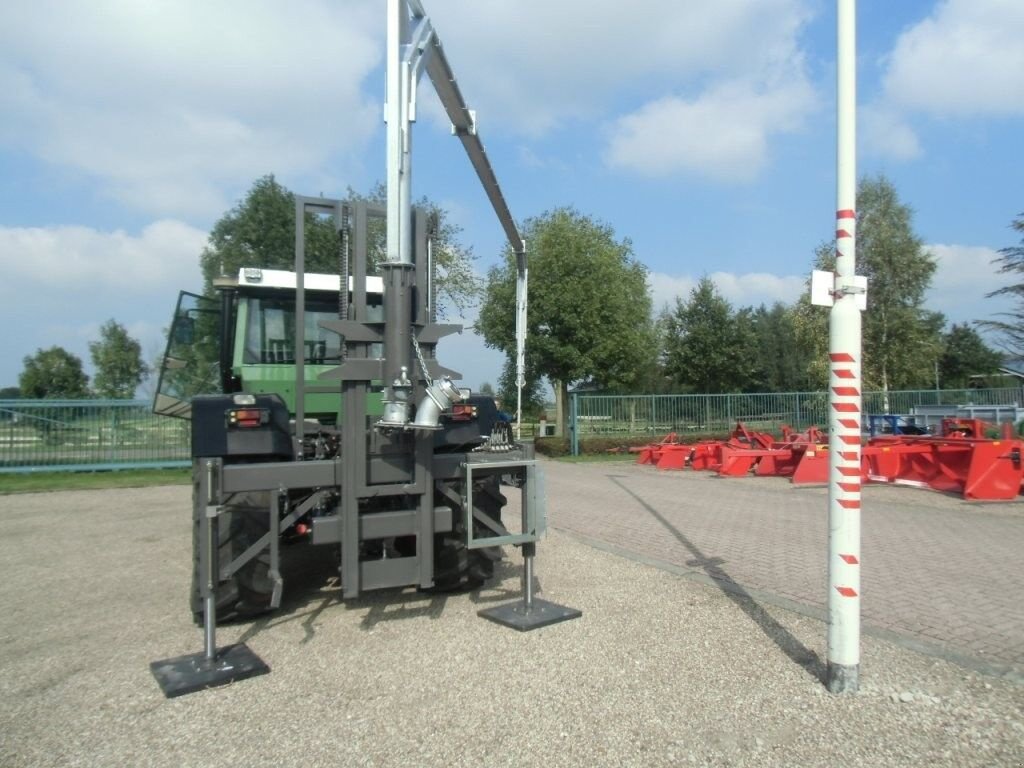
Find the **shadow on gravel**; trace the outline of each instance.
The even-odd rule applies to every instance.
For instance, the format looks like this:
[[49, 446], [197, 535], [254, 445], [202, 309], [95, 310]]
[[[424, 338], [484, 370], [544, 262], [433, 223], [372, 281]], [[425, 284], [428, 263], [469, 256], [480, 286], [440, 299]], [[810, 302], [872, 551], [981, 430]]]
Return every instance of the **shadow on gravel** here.
[[719, 566], [726, 561], [719, 557], [708, 557], [703, 552], [660, 513], [632, 490], [622, 483], [623, 476], [605, 475], [616, 485], [634, 499], [673, 535], [675, 539], [693, 555], [693, 559], [686, 562], [686, 566], [700, 569], [715, 582], [722, 592], [753, 620], [762, 631], [795, 663], [806, 670], [824, 685], [826, 681], [825, 665], [817, 652], [811, 651], [757, 603], [751, 595], [724, 570]]
[[[338, 560], [335, 548], [298, 545], [282, 552], [282, 574], [286, 585], [278, 611], [253, 619], [243, 619], [232, 624], [250, 623], [237, 642], [248, 642], [266, 629], [290, 622], [301, 622], [305, 635], [301, 641], [304, 645], [314, 639], [317, 622], [323, 612], [329, 609], [349, 611], [367, 611], [360, 621], [360, 629], [369, 631], [380, 623], [425, 617], [434, 620], [440, 619], [449, 597], [464, 594], [468, 591], [436, 592], [393, 589], [373, 592], [352, 600], [342, 600], [338, 576]], [[521, 589], [511, 589], [502, 585], [511, 577], [521, 575], [522, 566], [503, 558], [495, 566], [495, 574], [481, 587], [467, 592], [472, 603], [484, 605], [521, 599]], [[534, 577], [534, 590], [538, 595], [542, 590], [540, 580]]]

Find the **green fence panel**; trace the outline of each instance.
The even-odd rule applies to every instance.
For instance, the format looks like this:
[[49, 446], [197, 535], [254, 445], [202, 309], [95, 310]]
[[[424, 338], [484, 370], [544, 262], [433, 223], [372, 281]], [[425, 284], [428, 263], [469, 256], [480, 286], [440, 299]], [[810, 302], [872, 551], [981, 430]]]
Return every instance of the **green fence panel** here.
[[186, 466], [190, 464], [190, 422], [153, 415], [150, 401], [122, 400], [0, 400], [0, 473], [40, 471], [117, 469]]
[[[752, 430], [778, 433], [784, 424], [800, 431], [814, 425], [826, 430], [828, 423], [828, 394], [824, 392], [780, 393], [656, 395], [595, 395], [580, 393], [574, 396], [574, 436], [576, 440], [592, 436], [662, 436], [674, 431], [681, 437], [703, 433], [730, 431], [739, 420]], [[1024, 391], [1019, 387], [995, 389], [926, 390], [878, 392], [863, 392], [862, 414], [889, 414], [912, 415], [918, 406], [947, 406], [951, 413], [968, 406], [1015, 406], [1024, 402]]]

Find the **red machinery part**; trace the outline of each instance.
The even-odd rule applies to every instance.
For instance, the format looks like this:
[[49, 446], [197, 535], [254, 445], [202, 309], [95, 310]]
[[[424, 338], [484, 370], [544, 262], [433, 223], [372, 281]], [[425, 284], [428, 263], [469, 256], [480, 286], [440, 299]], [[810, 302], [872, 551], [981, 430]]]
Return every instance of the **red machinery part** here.
[[1013, 500], [1020, 494], [1024, 475], [1021, 460], [1021, 450], [1024, 440], [989, 440], [957, 437], [941, 438], [874, 438], [862, 451], [862, 468], [865, 479], [875, 482], [887, 482], [920, 486], [943, 492], [959, 493], [968, 500]]

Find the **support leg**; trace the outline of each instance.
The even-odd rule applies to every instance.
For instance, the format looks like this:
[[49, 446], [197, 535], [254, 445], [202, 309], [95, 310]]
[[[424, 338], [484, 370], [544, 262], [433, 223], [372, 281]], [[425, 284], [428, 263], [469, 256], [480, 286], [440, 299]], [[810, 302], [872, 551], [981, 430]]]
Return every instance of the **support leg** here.
[[215, 504], [216, 495], [213, 491], [216, 463], [207, 460], [207, 470], [199, 491], [208, 502], [200, 521], [200, 559], [203, 567], [204, 639], [204, 652], [151, 662], [150, 669], [167, 698], [172, 698], [268, 673], [270, 668], [244, 644], [230, 645], [218, 651], [216, 644], [216, 600], [218, 577], [219, 507]]
[[522, 601], [479, 611], [478, 615], [496, 623], [521, 631], [529, 631], [582, 616], [582, 611], [557, 604], [535, 597], [533, 593], [534, 561], [536, 550], [536, 544], [532, 542], [521, 545], [524, 559]]

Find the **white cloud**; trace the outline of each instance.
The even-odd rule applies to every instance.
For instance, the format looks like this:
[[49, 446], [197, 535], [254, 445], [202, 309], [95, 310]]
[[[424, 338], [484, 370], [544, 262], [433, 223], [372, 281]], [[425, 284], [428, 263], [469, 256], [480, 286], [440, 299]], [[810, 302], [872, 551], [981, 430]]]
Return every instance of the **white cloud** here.
[[0, 268], [5, 276], [0, 292], [14, 298], [34, 294], [76, 294], [89, 296], [110, 291], [148, 291], [182, 283], [198, 288], [200, 282], [198, 259], [207, 239], [207, 233], [179, 221], [161, 220], [148, 225], [138, 236], [121, 231], [105, 232], [82, 226], [65, 226], [46, 228], [22, 228], [0, 227]]
[[876, 155], [902, 161], [915, 159], [922, 154], [922, 147], [914, 130], [898, 110], [877, 103], [867, 105], [859, 110], [858, 120], [862, 143], [869, 152]]
[[985, 298], [986, 294], [1007, 284], [1007, 276], [999, 274], [992, 262], [999, 255], [996, 250], [988, 247], [950, 244], [932, 244], [925, 247], [935, 258], [937, 266], [931, 287], [926, 297], [927, 306], [933, 310], [943, 312], [951, 322], [969, 322], [988, 318], [1011, 307], [1013, 302], [1005, 297]]
[[666, 3], [661, 0], [635, 0], [630, 3], [594, 3], [590, 0], [488, 0], [450, 0], [428, 8], [468, 100], [480, 110], [486, 136], [497, 126], [533, 137], [574, 121], [608, 114], [617, 98], [652, 100], [679, 87], [701, 85], [708, 77], [725, 81], [753, 77], [794, 57], [796, 38], [811, 15], [807, 0], [745, 0], [723, 3]]
[[[767, 273], [746, 273], [740, 274], [718, 271], [708, 275], [720, 294], [736, 308], [781, 302], [788, 304], [794, 302], [804, 290], [806, 278], [798, 276], [780, 276]], [[652, 271], [648, 277], [654, 308], [657, 313], [667, 304], [671, 309], [677, 297], [686, 300], [701, 278], [687, 275], [675, 276]]]
[[159, 215], [209, 215], [228, 206], [229, 194], [269, 171], [288, 176], [318, 175], [332, 154], [359, 155], [380, 118], [377, 106], [360, 91], [364, 78], [380, 61], [383, 18], [374, 5], [307, 2], [286, 5], [240, 2], [151, 4], [110, 0], [80, 4], [37, 2], [6, 7], [0, 37], [5, 59], [0, 64], [0, 142], [100, 181], [103, 191], [130, 206]]
[[727, 83], [710, 88], [695, 99], [667, 97], [650, 102], [635, 112], [620, 118], [614, 124], [605, 157], [609, 166], [632, 170], [650, 176], [667, 176], [679, 173], [695, 173], [722, 181], [749, 181], [755, 178], [768, 162], [768, 146], [771, 135], [797, 130], [814, 105], [813, 91], [806, 79], [799, 78], [762, 87], [744, 82]]
[[914, 115], [958, 119], [997, 117], [1018, 117], [1024, 115], [1024, 44], [1024, 4], [1016, 0], [946, 0], [938, 3], [931, 14], [902, 33], [889, 54], [884, 57], [881, 93], [861, 110], [864, 148], [871, 153], [897, 160], [912, 160], [922, 155], [922, 147], [911, 123]]
[[0, 284], [0, 294], [10, 326], [18, 330], [0, 337], [0, 380], [5, 386], [16, 382], [23, 358], [38, 349], [59, 345], [79, 356], [90, 370], [88, 342], [97, 339], [100, 326], [111, 317], [127, 327], [132, 336], [139, 340], [147, 357], [164, 347], [163, 331], [171, 318], [178, 290], [199, 291], [203, 287], [198, 258], [207, 238], [206, 232], [176, 220], [159, 220], [134, 235], [120, 230], [109, 232], [78, 226], [39, 228], [0, 227], [0, 272], [6, 277]]
[[933, 14], [904, 32], [897, 41], [888, 59], [884, 85], [887, 98], [894, 104], [939, 116], [1012, 115], [1024, 114], [1024, 14], [1024, 4], [1016, 0], [947, 0], [938, 4]]

